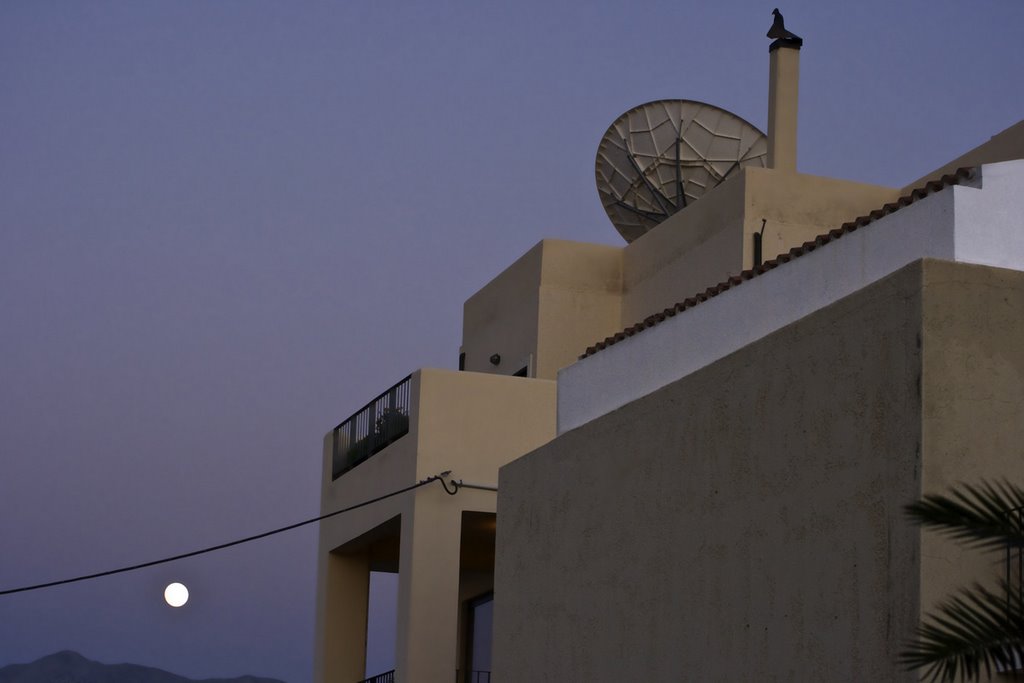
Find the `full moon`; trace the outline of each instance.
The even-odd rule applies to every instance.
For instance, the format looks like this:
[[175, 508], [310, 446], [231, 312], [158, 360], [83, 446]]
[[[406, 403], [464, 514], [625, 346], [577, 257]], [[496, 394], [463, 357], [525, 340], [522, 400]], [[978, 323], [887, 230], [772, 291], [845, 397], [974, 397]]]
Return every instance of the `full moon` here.
[[181, 583], [175, 582], [168, 585], [164, 592], [164, 598], [167, 604], [173, 607], [181, 607], [189, 600], [189, 593], [187, 587]]

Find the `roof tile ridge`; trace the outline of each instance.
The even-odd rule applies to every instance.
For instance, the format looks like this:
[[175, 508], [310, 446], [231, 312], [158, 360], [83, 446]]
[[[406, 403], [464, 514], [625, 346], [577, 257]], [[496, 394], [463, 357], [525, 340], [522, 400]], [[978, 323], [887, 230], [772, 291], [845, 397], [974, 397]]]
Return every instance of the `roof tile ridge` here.
[[616, 334], [587, 348], [579, 358], [581, 360], [647, 328], [655, 326], [664, 320], [695, 306], [720, 293], [739, 285], [764, 273], [829, 243], [897, 211], [917, 201], [946, 188], [976, 178], [977, 167], [965, 166], [934, 180], [929, 181], [879, 208], [845, 223], [814, 238], [750, 269], [746, 269], [737, 274], [728, 276], [727, 279], [677, 303], [660, 314], [654, 314]]

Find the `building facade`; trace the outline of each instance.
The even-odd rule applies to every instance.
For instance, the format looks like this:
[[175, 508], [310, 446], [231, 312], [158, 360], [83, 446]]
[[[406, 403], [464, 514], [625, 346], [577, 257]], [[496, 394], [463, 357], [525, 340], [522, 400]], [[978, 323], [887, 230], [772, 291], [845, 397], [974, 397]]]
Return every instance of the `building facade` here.
[[998, 578], [1002, 558], [971, 551], [919, 531], [908, 522], [902, 508], [925, 493], [983, 479], [1024, 480], [1024, 421], [1024, 226], [1023, 161], [981, 166], [970, 186], [950, 186], [782, 262], [605, 347], [564, 370], [559, 379], [559, 437], [501, 470], [495, 612], [495, 681], [729, 680], [916, 681], [896, 657], [923, 614], [959, 586]]
[[[621, 247], [543, 240], [465, 303], [460, 371], [421, 368], [325, 435], [321, 505], [324, 514], [379, 497], [388, 497], [320, 523], [315, 673], [317, 682], [400, 681], [404, 683], [666, 680], [916, 680], [896, 664], [895, 654], [923, 612], [954, 586], [992, 573], [984, 559], [920, 533], [903, 520], [902, 505], [962, 479], [1024, 476], [1024, 461], [1014, 449], [1024, 440], [1024, 205], [1024, 161], [1024, 131], [1024, 121], [959, 159], [971, 168], [936, 170], [911, 191], [799, 174], [795, 169], [795, 134], [768, 141], [779, 167], [746, 168], [644, 235]], [[399, 573], [395, 672], [364, 671], [369, 572]], [[770, 117], [782, 131], [795, 131], [797, 50], [774, 50]], [[768, 257], [762, 265], [755, 259], [755, 234]]]

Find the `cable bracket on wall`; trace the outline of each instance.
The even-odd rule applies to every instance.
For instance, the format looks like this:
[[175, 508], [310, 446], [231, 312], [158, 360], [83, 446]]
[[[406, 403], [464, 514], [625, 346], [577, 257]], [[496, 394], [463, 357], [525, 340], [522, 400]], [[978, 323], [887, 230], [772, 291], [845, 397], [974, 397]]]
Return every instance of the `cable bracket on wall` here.
[[[460, 479], [451, 479], [450, 474], [450, 470], [440, 475], [439, 480], [444, 488], [445, 492], [453, 496], [457, 494], [461, 488], [498, 492], [498, 486], [471, 483], [467, 483]], [[449, 489], [448, 481], [450, 479], [451, 487]]]

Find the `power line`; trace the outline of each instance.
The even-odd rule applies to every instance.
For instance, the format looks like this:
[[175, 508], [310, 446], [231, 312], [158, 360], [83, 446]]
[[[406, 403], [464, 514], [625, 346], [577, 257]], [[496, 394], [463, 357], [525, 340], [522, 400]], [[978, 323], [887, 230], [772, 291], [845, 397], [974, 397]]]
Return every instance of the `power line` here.
[[[224, 549], [268, 537], [337, 516], [410, 491], [436, 481], [444, 483], [443, 479], [451, 474], [449, 470], [439, 474], [428, 477], [412, 485], [336, 511], [251, 536], [193, 551], [156, 560], [76, 577], [10, 589], [0, 590], [0, 596], [43, 589], [61, 585], [79, 582], [132, 571], [172, 562]], [[456, 493], [461, 482], [456, 483]], [[455, 492], [449, 492], [452, 496]]]

